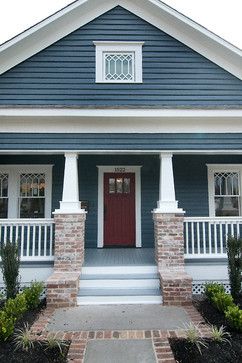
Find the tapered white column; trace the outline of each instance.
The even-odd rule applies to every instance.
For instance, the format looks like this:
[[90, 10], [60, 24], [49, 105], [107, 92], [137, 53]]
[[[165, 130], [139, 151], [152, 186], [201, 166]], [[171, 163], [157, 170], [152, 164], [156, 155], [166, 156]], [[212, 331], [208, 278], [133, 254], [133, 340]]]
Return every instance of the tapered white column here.
[[55, 214], [60, 214], [60, 213], [64, 214], [69, 213], [67, 214], [80, 213], [85, 213], [85, 210], [81, 209], [81, 204], [79, 200], [79, 194], [78, 171], [78, 153], [65, 153], [65, 162], [64, 177], [63, 188], [62, 201], [60, 201], [60, 209], [54, 211]]
[[160, 153], [160, 170], [159, 193], [159, 199], [157, 203], [157, 209], [154, 210], [155, 213], [185, 213], [181, 208], [178, 208], [178, 202], [176, 201], [175, 194], [174, 178], [173, 171], [172, 158], [172, 154]]

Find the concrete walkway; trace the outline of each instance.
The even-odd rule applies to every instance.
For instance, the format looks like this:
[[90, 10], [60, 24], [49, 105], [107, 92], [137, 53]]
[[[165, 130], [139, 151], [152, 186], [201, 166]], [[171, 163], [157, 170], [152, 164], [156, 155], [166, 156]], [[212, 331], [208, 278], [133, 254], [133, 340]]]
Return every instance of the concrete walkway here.
[[189, 323], [191, 320], [184, 308], [178, 307], [169, 307], [158, 305], [101, 305], [97, 306], [81, 306], [73, 308], [61, 309], [56, 310], [51, 318], [47, 327], [49, 331], [85, 331], [108, 330], [164, 330], [172, 330], [183, 327], [185, 323]]

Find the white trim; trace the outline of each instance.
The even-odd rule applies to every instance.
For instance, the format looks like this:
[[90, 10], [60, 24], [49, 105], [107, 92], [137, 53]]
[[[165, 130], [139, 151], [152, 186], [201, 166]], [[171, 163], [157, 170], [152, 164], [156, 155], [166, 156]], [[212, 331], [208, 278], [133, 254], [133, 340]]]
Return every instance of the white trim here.
[[[102, 42], [103, 41], [94, 41], [93, 43], [96, 49], [95, 57], [96, 69], [96, 83], [142, 83], [142, 46], [145, 42], [119, 42], [109, 41], [111, 42], [106, 41]], [[134, 54], [133, 61], [134, 67], [133, 72], [134, 72], [133, 76], [133, 80], [106, 80], [104, 71], [105, 69], [105, 65], [104, 54], [107, 52], [111, 52], [115, 53], [120, 52], [120, 53], [125, 52], [129, 52]]]
[[97, 165], [98, 171], [98, 236], [97, 247], [102, 248], [104, 245], [103, 239], [104, 235], [103, 226], [104, 215], [103, 214], [103, 195], [104, 191], [103, 187], [104, 179], [104, 173], [113, 173], [118, 172], [115, 168], [125, 168], [125, 173], [135, 173], [135, 204], [136, 236], [136, 247], [142, 247], [141, 232], [141, 180], [140, 171], [142, 166], [118, 165], [109, 166], [105, 165]]
[[[208, 189], [209, 211], [209, 216], [212, 217], [221, 219], [222, 217], [215, 217], [214, 196], [214, 173], [217, 172], [238, 172], [239, 176], [240, 204], [239, 208], [240, 212], [240, 216], [241, 215], [242, 207], [242, 194], [241, 196], [242, 190], [242, 164], [206, 164], [207, 166]], [[224, 217], [226, 219], [237, 219], [240, 217], [231, 217], [227, 216], [229, 217]]]
[[143, 19], [182, 42], [239, 78], [242, 79], [241, 56], [242, 52], [237, 48], [206, 29], [180, 13], [158, 0], [107, 0], [103, 1], [95, 0], [80, 0], [73, 3], [46, 19], [2, 45], [0, 48], [0, 74], [4, 72], [57, 41], [97, 17], [111, 9], [119, 5], [132, 12]]
[[18, 218], [19, 213], [18, 208], [18, 203], [19, 193], [18, 195], [20, 179], [20, 174], [25, 173], [44, 173], [45, 175], [46, 186], [45, 195], [45, 218], [51, 218], [52, 191], [52, 169], [53, 165], [47, 164], [49, 165], [40, 165], [36, 164], [32, 165], [31, 164], [23, 165], [5, 165], [0, 164], [0, 172], [8, 173], [9, 177], [9, 188], [8, 193], [9, 197], [8, 208], [8, 218], [15, 219], [13, 218]]
[[104, 117], [102, 118], [111, 117], [124, 117], [122, 118], [131, 117], [151, 117], [180, 118], [178, 119], [187, 118], [209, 118], [231, 117], [233, 118], [242, 117], [242, 108], [238, 109], [191, 109], [174, 108], [166, 109], [150, 109], [132, 108], [128, 109], [112, 108], [105, 109], [101, 108], [90, 109], [82, 108], [62, 108], [34, 107], [30, 108], [26, 107], [0, 107], [0, 116], [25, 117], [41, 116], [42, 117]]

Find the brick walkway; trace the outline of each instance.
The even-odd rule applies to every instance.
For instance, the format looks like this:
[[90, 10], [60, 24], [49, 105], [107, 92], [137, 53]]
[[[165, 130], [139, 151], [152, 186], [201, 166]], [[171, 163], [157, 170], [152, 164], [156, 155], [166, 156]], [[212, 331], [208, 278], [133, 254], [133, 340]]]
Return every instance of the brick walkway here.
[[[111, 339], [116, 340], [141, 339], [149, 339], [152, 341], [157, 363], [176, 363], [168, 341], [170, 337], [175, 337], [179, 338], [185, 336], [185, 329], [169, 330], [165, 331], [157, 330], [127, 330], [113, 331], [109, 330], [89, 331], [68, 331], [48, 332], [47, 327], [48, 323], [54, 313], [54, 309], [48, 307], [40, 316], [38, 320], [33, 325], [31, 329], [32, 330], [33, 338], [37, 340], [43, 340], [49, 336], [54, 336], [61, 340], [70, 340], [71, 343], [68, 354], [68, 362], [73, 363], [84, 363], [85, 351], [89, 340], [107, 340]], [[210, 327], [205, 322], [197, 310], [191, 305], [184, 307], [192, 321], [197, 326], [199, 323], [199, 328], [198, 328], [200, 336], [205, 337], [210, 337]]]

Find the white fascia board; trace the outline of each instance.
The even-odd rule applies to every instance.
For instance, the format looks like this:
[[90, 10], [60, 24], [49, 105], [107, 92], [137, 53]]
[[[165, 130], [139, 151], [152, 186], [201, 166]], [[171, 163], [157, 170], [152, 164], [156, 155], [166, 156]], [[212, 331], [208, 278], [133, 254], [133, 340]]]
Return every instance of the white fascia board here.
[[28, 58], [45, 48], [82, 26], [116, 6], [120, 5], [188, 46], [228, 71], [240, 79], [242, 79], [242, 69], [241, 65], [242, 51], [232, 45], [201, 26], [158, 0], [107, 0], [103, 1], [93, 0], [80, 0], [73, 3], [16, 37], [0, 46], [0, 74], [4, 72]]
[[64, 117], [94, 117], [105, 118], [124, 117], [122, 118], [131, 117], [143, 117], [188, 118], [205, 118], [210, 117], [214, 118], [227, 117], [242, 117], [242, 109], [178, 109], [180, 108], [172, 109], [115, 109], [92, 109], [58, 108], [26, 108], [16, 107], [12, 108], [8, 107], [0, 107], [0, 117]]

